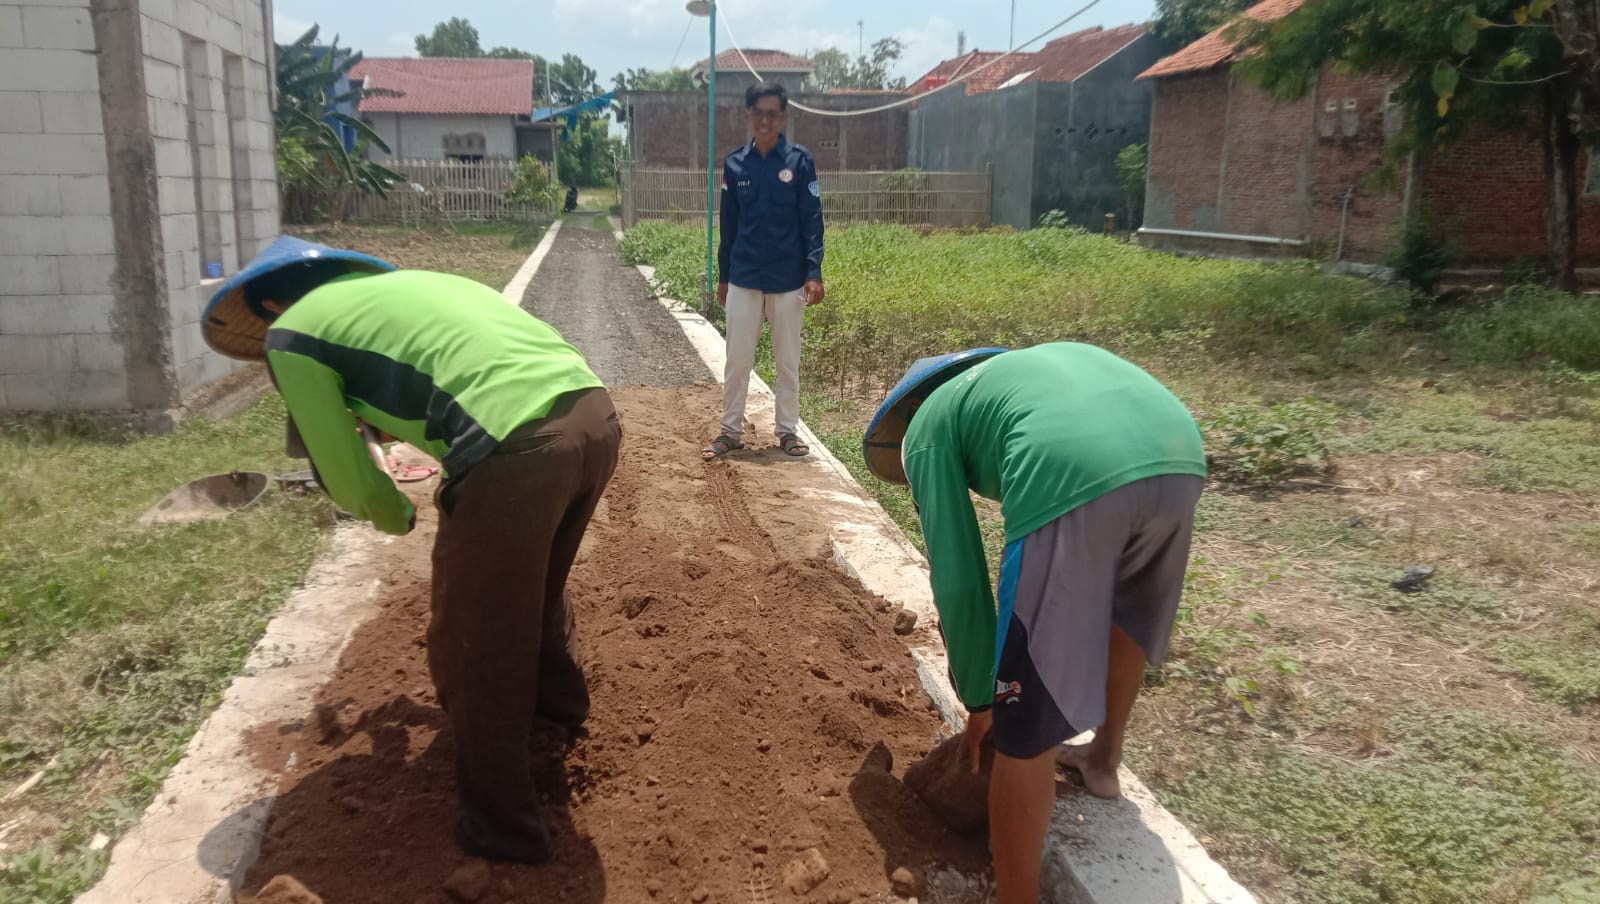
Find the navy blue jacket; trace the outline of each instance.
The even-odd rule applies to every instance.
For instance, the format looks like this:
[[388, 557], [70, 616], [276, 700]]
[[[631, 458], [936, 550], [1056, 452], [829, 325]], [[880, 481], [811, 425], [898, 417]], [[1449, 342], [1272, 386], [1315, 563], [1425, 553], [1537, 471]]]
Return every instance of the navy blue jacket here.
[[771, 294], [797, 291], [809, 280], [821, 280], [824, 253], [822, 213], [818, 178], [811, 155], [805, 148], [780, 136], [777, 146], [765, 158], [755, 148], [753, 142], [729, 154], [725, 160], [720, 229], [719, 282]]

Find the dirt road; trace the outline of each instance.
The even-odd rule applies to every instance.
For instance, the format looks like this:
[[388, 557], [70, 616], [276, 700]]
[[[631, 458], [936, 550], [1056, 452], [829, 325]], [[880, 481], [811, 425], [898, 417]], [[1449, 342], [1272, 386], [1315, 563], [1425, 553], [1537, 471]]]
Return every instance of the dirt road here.
[[608, 223], [604, 216], [568, 216], [523, 300], [523, 307], [547, 322], [582, 351], [606, 386], [647, 385], [661, 387], [684, 386], [713, 379], [676, 324], [649, 292], [639, 272], [621, 261]]
[[983, 870], [984, 840], [950, 834], [895, 778], [944, 736], [887, 605], [836, 570], [829, 555], [828, 518], [807, 510], [809, 471], [760, 451], [706, 466], [698, 459], [705, 426], [716, 421], [721, 394], [674, 322], [648, 294], [637, 272], [619, 264], [611, 234], [566, 223], [525, 302], [584, 350], [613, 389], [625, 430], [624, 454], [570, 581], [594, 702], [587, 734], [569, 739], [552, 726], [536, 731], [529, 748], [557, 846], [555, 863], [535, 868], [467, 860], [450, 838], [456, 814], [451, 745], [426, 667], [432, 481], [406, 487], [419, 501], [418, 531], [383, 547], [382, 615], [361, 627], [306, 720], [264, 728], [248, 740], [260, 766], [280, 776], [279, 796], [257, 860], [241, 888], [243, 904], [288, 904], [257, 893], [277, 875], [292, 875], [329, 904], [473, 901], [500, 904], [527, 902], [887, 902], [899, 900], [890, 877], [903, 867], [920, 879]]
[[[901, 866], [925, 874], [939, 864], [981, 870], [982, 841], [949, 834], [893, 776], [932, 747], [942, 734], [886, 604], [862, 591], [819, 553], [827, 525], [788, 524], [776, 543], [747, 499], [793, 500], [803, 491], [794, 468], [699, 463], [696, 425], [715, 413], [720, 394], [707, 386], [684, 389], [622, 389], [615, 394], [630, 435], [652, 438], [630, 441], [571, 581], [594, 703], [588, 736], [566, 740], [554, 728], [539, 732], [530, 746], [558, 846], [556, 863], [541, 867], [494, 866], [482, 901], [504, 904], [539, 901], [894, 901], [889, 876]], [[453, 844], [452, 746], [424, 665], [432, 507], [422, 506], [418, 532], [391, 545], [382, 615], [362, 628], [343, 656], [337, 678], [319, 694], [324, 716], [263, 731], [251, 741], [261, 764], [282, 774], [281, 796], [245, 891], [254, 893], [277, 874], [291, 874], [330, 904], [449, 901], [444, 885], [466, 859]]]

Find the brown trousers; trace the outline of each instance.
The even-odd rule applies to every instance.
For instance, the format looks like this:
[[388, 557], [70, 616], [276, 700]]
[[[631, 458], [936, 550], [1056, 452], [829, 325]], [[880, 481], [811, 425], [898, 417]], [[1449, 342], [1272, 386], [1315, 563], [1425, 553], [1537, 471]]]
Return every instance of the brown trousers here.
[[550, 857], [550, 838], [541, 818], [529, 764], [529, 737], [535, 715], [576, 728], [588, 715], [589, 697], [580, 662], [566, 581], [587, 527], [615, 467], [621, 439], [621, 424], [606, 391], [594, 389], [565, 394], [547, 416], [517, 429], [500, 444], [495, 453], [442, 485], [435, 498], [441, 515], [433, 555], [432, 617], [428, 632], [428, 659], [434, 682], [455, 737], [461, 817], [456, 836], [468, 853], [495, 859], [540, 863]]

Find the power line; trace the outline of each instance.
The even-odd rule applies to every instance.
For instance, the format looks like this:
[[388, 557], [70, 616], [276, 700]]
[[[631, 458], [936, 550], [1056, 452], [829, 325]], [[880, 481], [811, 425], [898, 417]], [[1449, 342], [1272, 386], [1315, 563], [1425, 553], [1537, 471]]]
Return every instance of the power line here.
[[[907, 105], [960, 84], [994, 66], [1021, 50], [1047, 37], [1098, 4], [1101, 0], [1091, 0], [1087, 4], [1037, 35], [981, 66], [928, 92], [884, 105], [860, 110], [836, 111], [813, 109], [791, 100], [789, 105], [806, 113], [826, 117], [846, 117], [867, 115], [886, 111]], [[729, 41], [750, 73], [760, 80], [766, 78], [753, 67], [733, 33], [728, 16], [724, 12], [719, 18], [728, 33]], [[710, 65], [716, 66], [714, 59]]]
[[676, 69], [676, 62], [680, 54], [689, 32], [695, 21], [691, 16], [686, 24], [685, 30], [675, 51], [668, 69]]

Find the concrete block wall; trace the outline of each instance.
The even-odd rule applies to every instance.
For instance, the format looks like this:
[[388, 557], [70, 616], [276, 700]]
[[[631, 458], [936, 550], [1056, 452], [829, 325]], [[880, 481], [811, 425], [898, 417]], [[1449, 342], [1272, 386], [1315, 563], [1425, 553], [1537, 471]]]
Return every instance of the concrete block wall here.
[[0, 409], [123, 408], [129, 403], [124, 354], [114, 327], [111, 279], [116, 264], [93, 28], [87, 1], [41, 3], [25, 0], [0, 1]]
[[[187, 392], [230, 373], [238, 363], [210, 352], [199, 335], [203, 308], [218, 284], [270, 243], [278, 233], [273, 121], [270, 103], [269, 37], [261, 0], [140, 0], [140, 22], [144, 35], [144, 70], [151, 135], [155, 141], [161, 227], [173, 359], [180, 391]], [[221, 264], [221, 277], [207, 276], [207, 263]]]
[[[199, 236], [206, 223], [226, 274], [275, 238], [278, 228], [270, 89], [268, 15], [262, 0], [140, 0], [113, 12], [112, 30], [97, 29], [86, 0], [0, 0], [0, 410], [169, 410], [179, 406], [180, 394], [231, 372], [235, 363], [209, 352], [199, 338], [200, 312], [215, 282], [204, 280]], [[112, 148], [152, 150], [114, 173], [108, 161]], [[145, 183], [154, 188], [149, 205], [138, 200]], [[144, 111], [127, 101], [143, 96]]]
[[[374, 130], [391, 147], [391, 157], [415, 159], [444, 159], [444, 135], [476, 133], [484, 136], [486, 157], [512, 158], [516, 156], [516, 133], [513, 118], [508, 116], [398, 114], [371, 114], [370, 119]], [[374, 159], [387, 159], [377, 147], [370, 150]]]

